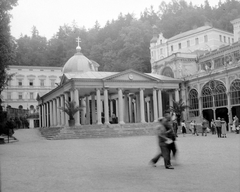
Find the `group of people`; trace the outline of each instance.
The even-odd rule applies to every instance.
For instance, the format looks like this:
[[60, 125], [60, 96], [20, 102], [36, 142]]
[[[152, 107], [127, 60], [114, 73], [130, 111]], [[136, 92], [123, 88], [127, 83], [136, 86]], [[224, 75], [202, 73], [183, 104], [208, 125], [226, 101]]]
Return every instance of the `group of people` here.
[[227, 136], [226, 137], [227, 129], [227, 124], [225, 120], [224, 119], [223, 117], [222, 120], [219, 116], [214, 122], [213, 118], [210, 125], [212, 133], [212, 134], [216, 134], [217, 133], [218, 138], [226, 138]]
[[168, 169], [174, 169], [174, 168], [171, 163], [171, 152], [173, 158], [177, 158], [176, 157], [177, 150], [175, 142], [176, 138], [176, 135], [173, 128], [173, 124], [174, 124], [171, 120], [171, 118], [169, 114], [166, 114], [165, 117], [163, 117], [159, 118], [159, 124], [157, 128], [158, 143], [160, 148], [160, 152], [150, 161], [150, 165], [154, 166], [155, 168], [156, 164], [161, 157], [163, 157], [164, 161], [165, 168]]

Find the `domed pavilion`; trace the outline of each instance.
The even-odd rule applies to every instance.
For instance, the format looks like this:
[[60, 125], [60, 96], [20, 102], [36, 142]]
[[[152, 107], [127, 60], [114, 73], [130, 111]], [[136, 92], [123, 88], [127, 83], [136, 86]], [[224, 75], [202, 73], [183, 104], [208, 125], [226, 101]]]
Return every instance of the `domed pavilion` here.
[[173, 98], [179, 101], [179, 84], [181, 80], [156, 74], [148, 73], [143, 73], [130, 69], [120, 72], [114, 72], [98, 71], [99, 64], [83, 55], [79, 43], [79, 37], [78, 39], [78, 45], [76, 49], [76, 53], [65, 63], [62, 70], [63, 74], [61, 78], [61, 82], [59, 86], [41, 97], [38, 98], [40, 113], [40, 127], [68, 126], [68, 122], [69, 118], [67, 114], [61, 111], [59, 107], [64, 106], [65, 101], [75, 101], [77, 106], [85, 106], [83, 111], [77, 112], [74, 117], [75, 121], [75, 126], [94, 124], [108, 124], [112, 123], [112, 117], [117, 117], [117, 124], [134, 123], [147, 123], [156, 122], [159, 116], [163, 116], [163, 111], [166, 110], [171, 103]]

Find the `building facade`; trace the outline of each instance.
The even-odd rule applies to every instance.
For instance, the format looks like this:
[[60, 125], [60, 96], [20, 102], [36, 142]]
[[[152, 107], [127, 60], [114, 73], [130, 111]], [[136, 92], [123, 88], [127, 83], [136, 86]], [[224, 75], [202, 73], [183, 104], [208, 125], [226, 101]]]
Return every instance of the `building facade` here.
[[[203, 117], [210, 121], [219, 117], [225, 119], [230, 125], [234, 116], [238, 116], [240, 118], [240, 66], [240, 44], [239, 27], [240, 19], [237, 19], [233, 21], [234, 34], [227, 33], [207, 26], [190, 31], [184, 33], [171, 38], [175, 40], [175, 47], [184, 40], [185, 44], [179, 52], [170, 54], [169, 56], [164, 55], [161, 60], [154, 56], [151, 60], [152, 73], [177, 78], [182, 80], [181, 86], [181, 97], [183, 100], [189, 107], [186, 111], [184, 118], [189, 121], [194, 120], [201, 121]], [[199, 47], [192, 47], [193, 52], [189, 52], [185, 49], [187, 44], [188, 39], [195, 39], [199, 38]], [[160, 34], [158, 39], [152, 40], [150, 47], [151, 51], [160, 46], [157, 44], [162, 37]], [[208, 42], [209, 49], [204, 49], [207, 38], [209, 43]], [[202, 45], [200, 42], [200, 36], [202, 39]], [[152, 44], [156, 41], [156, 45]]]
[[3, 90], [2, 94], [3, 100], [3, 105], [6, 109], [8, 105], [14, 108], [19, 108], [32, 110], [37, 109], [38, 104], [37, 99], [37, 95], [43, 95], [56, 87], [60, 83], [60, 79], [62, 75], [62, 67], [33, 66], [17, 66], [11, 65], [8, 70], [8, 74], [12, 74], [13, 76], [7, 87]]

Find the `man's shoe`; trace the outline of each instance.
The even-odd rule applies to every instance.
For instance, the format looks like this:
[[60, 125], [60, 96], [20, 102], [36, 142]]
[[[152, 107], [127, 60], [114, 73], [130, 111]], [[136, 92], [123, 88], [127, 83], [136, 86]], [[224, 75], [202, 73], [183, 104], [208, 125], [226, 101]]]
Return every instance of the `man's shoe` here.
[[174, 169], [174, 167], [172, 166], [167, 166], [166, 169]]
[[155, 167], [156, 167], [156, 164], [151, 160], [149, 163], [150, 166]]

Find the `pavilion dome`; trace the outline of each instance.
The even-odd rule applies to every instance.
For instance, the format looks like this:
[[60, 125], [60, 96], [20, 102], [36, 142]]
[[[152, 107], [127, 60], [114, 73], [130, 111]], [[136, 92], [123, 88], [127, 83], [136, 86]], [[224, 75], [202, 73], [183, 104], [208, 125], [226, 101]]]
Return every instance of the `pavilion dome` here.
[[99, 64], [94, 61], [90, 60], [81, 53], [81, 49], [79, 45], [78, 45], [76, 49], [77, 51], [65, 64], [62, 70], [63, 73], [79, 73], [91, 71], [98, 71]]

